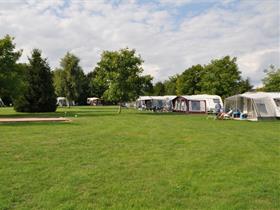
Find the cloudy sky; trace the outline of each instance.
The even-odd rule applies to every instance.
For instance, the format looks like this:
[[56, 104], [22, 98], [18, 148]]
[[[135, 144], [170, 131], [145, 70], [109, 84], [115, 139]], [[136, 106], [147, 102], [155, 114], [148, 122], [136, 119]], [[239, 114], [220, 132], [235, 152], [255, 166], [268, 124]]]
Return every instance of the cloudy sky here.
[[254, 85], [260, 85], [263, 74], [263, 70], [271, 64], [280, 65], [280, 1], [276, 0], [122, 0], [19, 0], [0, 0], [0, 37], [9, 34], [15, 37], [16, 47], [25, 50], [21, 61], [25, 61], [32, 48], [40, 48], [48, 59], [52, 68], [58, 67], [60, 58], [68, 51], [75, 53], [81, 60], [81, 64], [85, 72], [91, 71], [100, 58], [100, 53], [104, 50], [115, 50], [126, 47], [133, 48], [141, 55], [145, 62], [144, 67], [145, 72], [154, 76], [156, 81], [166, 79], [170, 76], [180, 72], [194, 64], [206, 64], [212, 59], [228, 55], [237, 57], [239, 67], [244, 77], [249, 77]]

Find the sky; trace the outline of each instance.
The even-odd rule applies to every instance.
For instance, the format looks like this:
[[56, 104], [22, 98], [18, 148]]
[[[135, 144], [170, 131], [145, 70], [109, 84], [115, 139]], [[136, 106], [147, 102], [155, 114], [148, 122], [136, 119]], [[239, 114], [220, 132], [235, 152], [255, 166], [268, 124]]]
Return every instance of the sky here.
[[93, 70], [103, 50], [118, 50], [126, 47], [135, 49], [144, 61], [144, 74], [150, 74], [154, 77], [154, 81], [162, 81], [175, 74], [180, 73], [192, 65], [209, 63], [213, 59], [218, 59], [228, 55], [236, 57], [239, 68], [244, 78], [249, 77], [251, 83], [257, 86], [261, 86], [261, 80], [264, 76], [264, 71], [270, 64], [280, 67], [280, 1], [276, 0], [110, 0], [0, 0], [0, 38], [8, 34], [14, 37], [17, 49], [23, 49], [23, 55], [20, 62], [25, 62], [32, 49], [37, 48], [42, 50], [43, 56], [47, 57], [52, 68], [58, 67], [60, 60], [68, 51], [78, 56], [81, 60], [81, 65], [85, 73]]

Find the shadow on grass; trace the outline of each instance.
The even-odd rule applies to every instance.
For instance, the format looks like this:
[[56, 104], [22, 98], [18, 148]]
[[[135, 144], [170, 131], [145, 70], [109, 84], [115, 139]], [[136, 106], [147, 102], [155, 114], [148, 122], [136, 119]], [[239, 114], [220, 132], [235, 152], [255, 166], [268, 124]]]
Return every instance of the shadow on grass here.
[[208, 116], [205, 114], [188, 114], [177, 112], [156, 112], [142, 111], [144, 112], [138, 111], [140, 112], [130, 113], [129, 114], [145, 115], [161, 116], [190, 116], [188, 115], [195, 116]]

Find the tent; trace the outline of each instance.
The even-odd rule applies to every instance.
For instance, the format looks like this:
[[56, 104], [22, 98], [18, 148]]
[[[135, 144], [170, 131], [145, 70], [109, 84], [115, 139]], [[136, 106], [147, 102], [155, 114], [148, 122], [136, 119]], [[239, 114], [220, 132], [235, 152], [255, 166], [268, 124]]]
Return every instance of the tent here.
[[217, 104], [220, 104], [222, 109], [223, 107], [223, 102], [220, 96], [216, 95], [200, 94], [202, 95], [192, 95], [188, 97], [192, 99], [193, 100], [205, 100], [206, 102], [206, 106], [207, 112], [215, 112], [215, 108]]
[[172, 101], [173, 99], [177, 97], [178, 96], [174, 96], [169, 95], [165, 96], [140, 96], [136, 101], [136, 108], [143, 110], [157, 110], [168, 111], [172, 111], [173, 106]]
[[207, 113], [206, 100], [200, 99], [194, 98], [196, 97], [189, 95], [185, 95], [187, 96], [179, 96], [175, 98], [172, 100], [173, 104], [173, 111], [177, 112], [192, 113]]
[[140, 96], [136, 101], [136, 108], [138, 108], [140, 110], [148, 110], [152, 109], [152, 100], [151, 96]]
[[69, 102], [66, 97], [57, 97], [57, 106], [61, 106], [59, 107], [66, 106], [73, 106], [76, 104], [74, 103], [76, 102], [72, 101]]
[[91, 98], [87, 98], [87, 104], [94, 106], [102, 105], [101, 99], [97, 97], [89, 97]]
[[173, 100], [178, 96], [172, 95], [168, 95], [164, 96], [165, 98], [165, 107], [166, 111], [173, 111], [173, 107], [174, 109], [173, 104]]
[[227, 112], [231, 110], [234, 112], [240, 113], [242, 114], [246, 114], [247, 119], [251, 120], [255, 120], [271, 118], [280, 118], [280, 92], [247, 92], [247, 93], [235, 95], [227, 98], [225, 100], [225, 112]]
[[5, 105], [1, 98], [0, 99], [0, 107], [4, 107]]

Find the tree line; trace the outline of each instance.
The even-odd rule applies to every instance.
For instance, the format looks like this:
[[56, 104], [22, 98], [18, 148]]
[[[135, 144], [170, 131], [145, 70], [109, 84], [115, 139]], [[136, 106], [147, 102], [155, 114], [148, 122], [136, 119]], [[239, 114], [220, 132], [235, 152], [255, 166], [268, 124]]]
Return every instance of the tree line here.
[[[38, 49], [33, 49], [27, 63], [18, 63], [22, 54], [22, 50], [17, 50], [12, 36], [7, 35], [0, 40], [0, 96], [6, 104], [13, 103], [16, 111], [27, 112], [47, 112], [56, 110], [56, 97], [61, 96], [65, 97], [70, 101], [74, 101], [80, 105], [85, 104], [87, 97], [91, 96], [100, 97], [107, 103], [116, 104], [135, 100], [140, 95], [176, 95], [207, 94], [214, 94], [219, 95], [224, 98], [238, 93], [242, 93], [252, 89], [249, 79], [243, 79], [237, 65], [237, 58], [228, 56], [219, 59], [215, 59], [206, 65], [195, 65], [187, 69], [180, 74], [173, 75], [167, 80], [162, 82], [152, 83], [153, 79], [152, 75], [143, 75], [143, 60], [140, 55], [137, 55], [134, 49], [125, 48], [117, 51], [104, 51], [101, 55], [100, 60], [90, 73], [85, 74], [80, 64], [80, 59], [72, 53], [68, 52], [62, 59], [61, 57], [59, 66], [52, 71], [49, 65], [47, 59], [42, 57], [42, 52]], [[272, 66], [266, 71], [266, 76], [263, 80], [264, 85], [261, 90], [266, 91], [280, 91], [280, 69]]]

